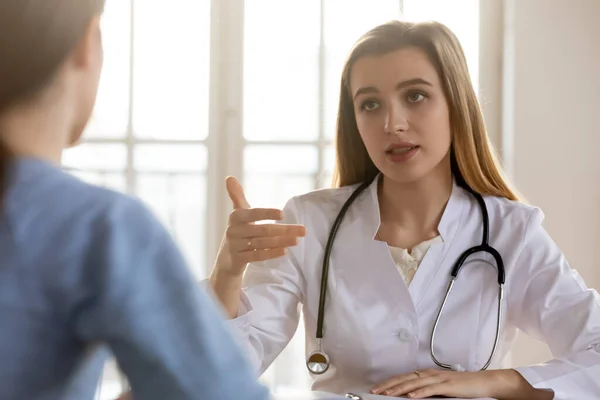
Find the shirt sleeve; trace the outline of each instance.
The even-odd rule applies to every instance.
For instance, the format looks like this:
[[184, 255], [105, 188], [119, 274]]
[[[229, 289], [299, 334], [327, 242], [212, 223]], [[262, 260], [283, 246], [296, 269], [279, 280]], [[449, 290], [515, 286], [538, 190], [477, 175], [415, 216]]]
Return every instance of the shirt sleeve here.
[[135, 397], [142, 399], [268, 399], [268, 390], [260, 384], [224, 321], [224, 316], [207, 294], [194, 280], [179, 251], [168, 233], [147, 209], [136, 201], [132, 200], [107, 216], [99, 233], [95, 235], [84, 263], [84, 273], [81, 278], [85, 292], [80, 294], [71, 314], [71, 318], [74, 334], [84, 342], [103, 342], [107, 343], [130, 382]]
[[545, 363], [516, 369], [535, 387], [553, 389], [556, 400], [567, 399], [600, 399], [600, 297], [596, 291], [587, 287], [576, 270], [572, 269], [563, 254], [542, 226], [543, 215], [539, 209], [534, 209], [529, 221], [527, 231], [524, 238], [524, 246], [516, 265], [515, 280], [509, 296], [512, 320], [519, 329], [549, 346], [554, 358]]
[[[297, 246], [288, 248], [284, 256], [262, 262], [250, 263], [245, 271], [240, 299], [238, 306], [238, 317], [228, 321], [230, 327], [235, 330], [238, 340], [258, 374], [263, 374], [288, 344], [297, 330], [300, 318], [300, 307], [303, 300], [306, 281], [301, 266], [303, 262], [304, 242], [302, 239]], [[284, 218], [280, 223], [291, 224], [303, 224], [302, 212], [295, 197], [288, 201], [283, 210]], [[206, 287], [210, 287], [206, 281]]]

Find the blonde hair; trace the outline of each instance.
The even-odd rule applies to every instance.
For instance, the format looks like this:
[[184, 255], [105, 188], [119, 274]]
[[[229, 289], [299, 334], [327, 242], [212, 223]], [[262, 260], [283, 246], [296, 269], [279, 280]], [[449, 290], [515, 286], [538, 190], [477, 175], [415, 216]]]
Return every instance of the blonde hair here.
[[345, 63], [342, 74], [335, 143], [336, 147], [336, 167], [334, 173], [334, 186], [339, 187], [360, 183], [374, 178], [379, 172], [369, 156], [360, 135], [357, 127], [349, 81], [352, 67], [359, 58], [372, 55], [381, 55], [407, 47], [418, 47], [426, 53], [438, 73], [449, 108], [452, 137], [450, 153], [452, 172], [457, 183], [482, 195], [500, 196], [512, 200], [522, 200], [522, 196], [510, 187], [502, 171], [499, 159], [493, 148], [488, 137], [479, 103], [471, 83], [466, 60], [462, 47], [454, 34], [443, 24], [436, 22], [427, 22], [415, 23], [399, 21], [392, 21], [376, 27], [365, 34], [356, 42]]

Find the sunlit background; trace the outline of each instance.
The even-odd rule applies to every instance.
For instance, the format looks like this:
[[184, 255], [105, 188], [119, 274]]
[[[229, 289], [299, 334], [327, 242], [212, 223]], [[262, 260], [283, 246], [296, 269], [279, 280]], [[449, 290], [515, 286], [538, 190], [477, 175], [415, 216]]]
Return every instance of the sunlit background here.
[[[478, 80], [479, 0], [249, 0], [238, 2], [244, 8], [215, 9], [208, 0], [108, 0], [102, 23], [105, 51], [105, 63], [96, 108], [82, 144], [65, 152], [64, 165], [83, 179], [140, 197], [147, 202], [175, 236], [199, 281], [206, 278], [214, 259], [216, 238], [220, 239], [224, 230], [224, 214], [230, 210], [230, 202], [220, 187], [228, 174], [241, 177], [250, 204], [265, 207], [282, 207], [291, 196], [330, 185], [334, 161], [332, 142], [334, 134], [342, 63], [355, 40], [375, 25], [394, 19], [423, 20], [435, 19], [448, 25], [457, 34], [464, 47], [475, 86]], [[283, 391], [307, 388], [310, 381], [304, 365], [304, 331], [301, 323], [295, 338], [261, 379], [274, 390]], [[104, 376], [99, 398], [110, 399], [120, 392], [121, 382], [111, 363]], [[240, 27], [237, 31], [223, 29], [230, 24]], [[211, 106], [211, 98], [217, 100], [223, 107]]]
[[[588, 88], [595, 83], [577, 77], [596, 77], [600, 64], [600, 53], [590, 45], [597, 19], [589, 16], [600, 9], [598, 0], [146, 0], [108, 0], [103, 20], [105, 61], [97, 106], [82, 144], [64, 154], [65, 167], [83, 179], [142, 198], [173, 233], [199, 282], [209, 275], [232, 206], [224, 189], [224, 177], [232, 174], [242, 179], [251, 206], [282, 207], [291, 196], [330, 185], [334, 161], [332, 146], [342, 62], [356, 39], [375, 25], [394, 19], [438, 20], [455, 31], [467, 55], [472, 81], [482, 101], [487, 125], [511, 175], [530, 200], [544, 208], [551, 233], [592, 286], [600, 284], [600, 276], [592, 266], [600, 234], [600, 190], [588, 184], [600, 171], [599, 159], [590, 152], [598, 148], [600, 127], [591, 116], [600, 111], [600, 91]], [[273, 390], [282, 392], [308, 388], [309, 379], [304, 362], [304, 330], [301, 322], [295, 338], [261, 379]], [[112, 361], [107, 366], [97, 399], [112, 399], [121, 391], [121, 379]], [[546, 354], [528, 344], [515, 353], [518, 362], [526, 362]], [[565, 153], [564, 137], [576, 138], [577, 148]], [[579, 199], [577, 210], [563, 211], [563, 205], [575, 198]]]

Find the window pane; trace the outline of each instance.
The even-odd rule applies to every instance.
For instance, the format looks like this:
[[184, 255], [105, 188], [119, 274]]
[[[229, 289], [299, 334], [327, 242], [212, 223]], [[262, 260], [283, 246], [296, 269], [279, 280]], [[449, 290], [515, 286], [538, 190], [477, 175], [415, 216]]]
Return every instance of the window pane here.
[[245, 149], [244, 160], [244, 189], [248, 200], [253, 207], [283, 207], [288, 200], [292, 197], [315, 189], [315, 178], [318, 168], [318, 152], [316, 146], [249, 146]]
[[318, 155], [316, 146], [306, 145], [285, 145], [281, 146], [275, 145], [253, 145], [245, 147], [244, 160], [244, 171], [252, 174], [257, 173], [268, 173], [275, 172], [281, 174], [310, 173], [316, 173], [318, 166]]
[[320, 6], [318, 0], [289, 1], [273, 0], [252, 0], [245, 3], [244, 42], [244, 136], [251, 140], [308, 140], [317, 138], [319, 129], [318, 114], [319, 107], [318, 82], [318, 67]]
[[125, 145], [121, 144], [97, 144], [87, 143], [65, 150], [63, 154], [62, 161], [63, 166], [70, 169], [105, 171], [124, 171], [127, 163], [127, 151]]
[[334, 137], [338, 107], [341, 75], [344, 61], [351, 48], [361, 35], [377, 25], [400, 17], [399, 0], [358, 1], [338, 0], [325, 0], [325, 22], [324, 37], [326, 49], [325, 72], [325, 137], [330, 138]]
[[183, 252], [195, 275], [200, 279], [204, 278], [206, 271], [206, 184], [207, 150], [204, 145], [179, 145], [149, 144], [147, 145], [137, 145], [135, 149], [135, 168], [137, 172], [136, 192], [153, 210], [170, 231]]
[[163, 0], [144, 0], [135, 2], [134, 91], [134, 131], [137, 136], [145, 138], [176, 139], [205, 139], [208, 131], [209, 40], [210, 33], [210, 1], [180, 0], [167, 2]]
[[172, 173], [139, 173], [137, 179], [137, 193], [143, 201], [147, 203], [160, 220], [172, 234], [195, 276], [200, 280], [206, 277], [206, 190], [206, 178], [204, 173]]
[[73, 175], [89, 183], [96, 185], [101, 186], [124, 193], [128, 192], [127, 191], [126, 179], [124, 173], [115, 173], [99, 172], [89, 171], [69, 170]]
[[404, 17], [408, 20], [415, 21], [436, 20], [448, 26], [457, 36], [465, 52], [472, 80], [476, 91], [478, 90], [479, 60], [479, 4], [480, 0], [455, 0], [451, 1], [443, 0], [404, 0]]
[[[303, 317], [301, 314], [298, 327], [295, 334], [286, 347], [261, 377], [261, 381], [273, 391], [284, 394], [289, 393], [296, 394], [300, 392], [305, 392], [310, 389], [312, 379], [305, 365], [305, 339], [306, 335]], [[314, 332], [309, 332], [308, 335], [314, 335]]]
[[131, 0], [108, 0], [101, 23], [103, 32], [104, 62], [98, 93], [97, 100], [90, 122], [86, 129], [85, 136], [106, 138], [113, 137], [124, 137], [127, 130], [129, 115], [130, 66], [130, 40], [131, 16], [130, 12]]
[[135, 146], [135, 167], [136, 171], [163, 171], [186, 172], [205, 172], [207, 167], [207, 151], [205, 145], [188, 145], [147, 144], [141, 145]]
[[119, 395], [124, 391], [123, 382], [124, 384], [116, 359], [112, 356], [105, 364], [101, 380], [101, 384], [99, 386], [94, 400], [113, 400], [119, 397]]
[[328, 188], [332, 187], [333, 172], [335, 168], [336, 163], [335, 152], [335, 145], [329, 145], [324, 148], [324, 163], [323, 174], [322, 178], [320, 182], [320, 188]]
[[380, 24], [400, 17], [400, 2], [397, 0], [359, 1], [337, 0], [325, 0], [325, 25], [324, 36], [328, 49], [341, 51], [341, 53], [347, 53], [358, 38], [372, 28]]

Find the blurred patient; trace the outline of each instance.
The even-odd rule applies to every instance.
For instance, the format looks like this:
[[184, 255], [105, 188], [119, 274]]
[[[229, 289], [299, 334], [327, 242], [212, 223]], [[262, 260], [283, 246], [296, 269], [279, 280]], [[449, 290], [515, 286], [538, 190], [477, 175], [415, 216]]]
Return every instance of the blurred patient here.
[[89, 119], [94, 105], [103, 62], [103, 54], [99, 22], [105, 0], [1, 0], [0, 8], [0, 361], [0, 399], [92, 399], [104, 364], [93, 356], [96, 342], [107, 345], [130, 381], [135, 399], [268, 399], [268, 390], [259, 384], [220, 318], [221, 314], [194, 281], [171, 237], [146, 208], [134, 199], [84, 183], [62, 172], [60, 164], [63, 149], [77, 142]]

